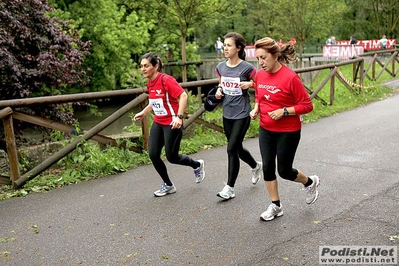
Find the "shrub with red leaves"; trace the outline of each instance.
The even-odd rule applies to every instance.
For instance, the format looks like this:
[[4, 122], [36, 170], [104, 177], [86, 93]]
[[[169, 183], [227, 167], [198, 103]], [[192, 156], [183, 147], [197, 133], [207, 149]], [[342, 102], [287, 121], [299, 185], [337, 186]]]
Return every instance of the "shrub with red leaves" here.
[[[51, 18], [47, 15], [52, 9], [45, 0], [1, 0], [0, 5], [0, 100], [18, 99], [36, 96], [45, 96], [63, 93], [62, 88], [66, 86], [79, 85], [86, 85], [89, 81], [89, 70], [82, 67], [84, 56], [89, 53], [90, 42], [82, 42], [79, 38], [77, 32], [69, 27], [69, 23], [55, 18]], [[64, 108], [58, 105], [24, 108], [25, 112], [48, 117], [61, 122], [70, 122], [74, 119], [72, 115], [66, 115]], [[0, 139], [4, 139], [4, 131], [1, 122], [0, 127]]]

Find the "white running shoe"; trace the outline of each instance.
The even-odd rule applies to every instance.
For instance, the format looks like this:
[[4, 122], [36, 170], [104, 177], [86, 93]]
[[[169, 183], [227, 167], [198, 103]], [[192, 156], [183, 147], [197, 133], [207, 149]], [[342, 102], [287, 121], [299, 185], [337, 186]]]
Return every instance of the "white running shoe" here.
[[275, 217], [279, 217], [283, 215], [282, 205], [281, 204], [279, 208], [275, 203], [271, 203], [268, 207], [267, 210], [260, 215], [260, 220], [265, 221], [270, 221], [274, 219]]
[[158, 197], [161, 197], [167, 195], [167, 194], [171, 194], [176, 192], [176, 187], [174, 185], [170, 186], [169, 186], [165, 183], [163, 184], [162, 184], [160, 189], [154, 192], [154, 195]]
[[311, 178], [313, 182], [310, 186], [304, 188], [306, 191], [306, 202], [307, 204], [311, 204], [315, 202], [318, 198], [318, 190], [317, 188], [320, 184], [320, 178], [316, 175], [312, 175], [314, 176], [309, 176], [310, 180]]
[[258, 183], [260, 179], [263, 175], [263, 167], [262, 162], [257, 162], [257, 166], [253, 169], [251, 170], [252, 174], [252, 182], [255, 186]]
[[218, 192], [217, 195], [218, 196], [226, 200], [228, 200], [235, 197], [234, 188], [229, 186], [229, 185], [226, 184], [222, 190], [223, 191]]
[[197, 161], [200, 162], [200, 166], [196, 169], [194, 169], [194, 173], [196, 178], [196, 183], [199, 183], [205, 178], [204, 161], [200, 159], [200, 160]]

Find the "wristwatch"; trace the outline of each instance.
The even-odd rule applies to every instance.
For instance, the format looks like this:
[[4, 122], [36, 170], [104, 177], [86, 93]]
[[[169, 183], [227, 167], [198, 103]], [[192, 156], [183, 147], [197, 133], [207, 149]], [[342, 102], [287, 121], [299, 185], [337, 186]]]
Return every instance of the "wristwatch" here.
[[286, 116], [290, 115], [289, 114], [289, 113], [286, 107], [283, 108], [284, 111], [283, 115]]
[[183, 119], [185, 117], [181, 114], [179, 114], [176, 116], [180, 119]]

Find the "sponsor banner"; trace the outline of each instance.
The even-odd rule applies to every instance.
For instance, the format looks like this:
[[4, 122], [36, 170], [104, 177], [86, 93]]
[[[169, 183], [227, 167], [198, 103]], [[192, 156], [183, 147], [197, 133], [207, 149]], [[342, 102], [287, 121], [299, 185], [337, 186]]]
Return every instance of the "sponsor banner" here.
[[245, 50], [246, 56], [246, 58], [256, 58], [255, 51], [255, 50], [254, 46], [246, 46], [244, 50]]
[[[348, 40], [339, 40], [336, 45], [323, 45], [323, 57], [340, 58], [348, 58], [364, 53], [365, 50], [381, 50], [381, 46], [378, 39], [373, 40], [357, 40], [356, 45], [350, 45]], [[245, 47], [246, 58], [256, 58], [255, 53], [254, 45], [250, 45]], [[391, 49], [395, 48], [396, 43], [396, 39], [388, 39], [386, 49]], [[325, 47], [331, 47], [325, 50]], [[335, 55], [329, 55], [333, 53]]]
[[[364, 47], [365, 50], [381, 50], [381, 45], [379, 44], [379, 40], [357, 40], [357, 41], [356, 45], [360, 45]], [[395, 48], [396, 43], [396, 39], [387, 39], [387, 45], [386, 49], [391, 49]], [[341, 45], [349, 45], [350, 41], [348, 40], [341, 40], [337, 42], [337, 43]]]
[[397, 246], [319, 246], [319, 264], [331, 264], [338, 265], [336, 264], [357, 265], [355, 264], [364, 265], [398, 265], [397, 258]]
[[360, 45], [324, 45], [323, 48], [323, 57], [332, 58], [339, 58], [344, 59], [351, 58], [353, 57], [364, 53], [364, 47]]

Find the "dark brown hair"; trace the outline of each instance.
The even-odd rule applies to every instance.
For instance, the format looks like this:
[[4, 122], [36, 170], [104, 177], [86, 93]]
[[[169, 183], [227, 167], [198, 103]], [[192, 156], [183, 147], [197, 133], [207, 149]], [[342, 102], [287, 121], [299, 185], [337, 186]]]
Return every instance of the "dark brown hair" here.
[[235, 32], [231, 32], [224, 35], [224, 39], [229, 38], [230, 38], [234, 39], [236, 47], [240, 47], [241, 48], [238, 53], [238, 57], [243, 60], [245, 60], [246, 56], [245, 49], [244, 49], [246, 46], [246, 41], [244, 37], [240, 34]]
[[160, 73], [163, 67], [163, 63], [161, 59], [158, 55], [153, 52], [149, 52], [145, 54], [144, 54], [141, 59], [147, 59], [151, 64], [151, 65], [155, 67], [158, 63], [158, 70]]

